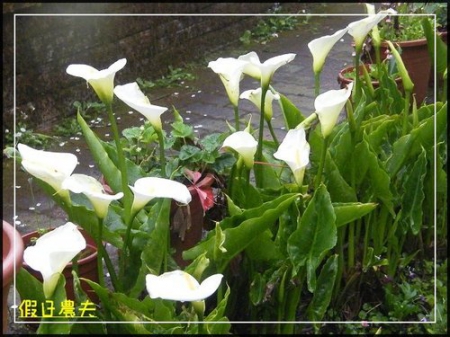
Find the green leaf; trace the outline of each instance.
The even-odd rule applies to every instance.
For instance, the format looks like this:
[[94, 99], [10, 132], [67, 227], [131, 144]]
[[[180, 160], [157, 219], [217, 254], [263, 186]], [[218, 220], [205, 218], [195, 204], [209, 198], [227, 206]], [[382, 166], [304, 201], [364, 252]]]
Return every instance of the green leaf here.
[[307, 313], [309, 320], [314, 321], [321, 321], [330, 303], [333, 291], [338, 269], [338, 255], [334, 255], [330, 256], [325, 264], [322, 268], [319, 276], [317, 280], [317, 286], [312, 300], [307, 309]]
[[402, 204], [402, 224], [411, 229], [414, 235], [418, 234], [422, 226], [422, 218], [423, 214], [422, 205], [425, 198], [424, 191], [424, 179], [427, 172], [427, 163], [425, 151], [424, 149], [417, 159], [412, 168], [408, 173], [403, 185], [404, 193], [403, 191], [401, 206]]
[[314, 194], [300, 220], [299, 226], [288, 239], [288, 253], [294, 267], [295, 274], [301, 266], [307, 265], [308, 290], [313, 293], [316, 287], [315, 270], [319, 265], [324, 254], [335, 246], [337, 239], [337, 229], [335, 223], [336, 218], [329, 194], [325, 185], [321, 184]]
[[[204, 318], [205, 322], [228, 322], [228, 318], [225, 316], [225, 311], [227, 306], [228, 298], [230, 294], [230, 289], [231, 288], [227, 287], [227, 291], [218, 305], [211, 312], [207, 317]], [[211, 323], [206, 324], [206, 329], [209, 334], [217, 335], [218, 334], [228, 334], [231, 327], [231, 323], [221, 323], [219, 324]]]
[[339, 202], [355, 202], [357, 199], [356, 194], [354, 190], [346, 181], [342, 176], [340, 171], [336, 165], [329, 152], [328, 152], [326, 156], [325, 167], [326, 176], [325, 177], [325, 181], [332, 200]]
[[439, 139], [446, 129], [447, 123], [447, 103], [443, 104], [439, 110], [439, 105], [436, 105], [437, 111], [436, 115], [428, 118], [422, 121], [417, 128], [413, 129], [410, 133], [400, 138], [394, 143], [392, 155], [388, 159], [386, 163], [386, 167], [390, 177], [395, 176], [409, 158], [414, 158], [419, 155], [423, 147], [429, 153], [434, 145], [435, 137]]
[[94, 160], [108, 183], [111, 187], [113, 191], [117, 192], [122, 191], [122, 187], [121, 183], [122, 175], [120, 171], [113, 162], [108, 155], [103, 146], [101, 142], [95, 134], [89, 127], [79, 112], [77, 113], [77, 119]]
[[279, 93], [280, 97], [280, 98], [279, 102], [283, 116], [285, 121], [286, 129], [293, 129], [305, 119], [305, 118], [301, 112], [285, 95]]
[[282, 255], [278, 247], [273, 240], [273, 236], [271, 230], [266, 230], [258, 236], [259, 237], [250, 244], [245, 251], [248, 256], [254, 261], [267, 261], [281, 259]]
[[336, 217], [336, 228], [346, 224], [358, 219], [373, 211], [377, 207], [377, 203], [368, 203], [353, 202], [349, 203], [332, 203]]
[[225, 235], [225, 239], [223, 243], [223, 248], [227, 250], [219, 252], [215, 249], [215, 242], [216, 230], [209, 231], [207, 239], [183, 253], [183, 258], [193, 260], [204, 252], [207, 252], [207, 257], [216, 262], [220, 263], [219, 271], [224, 269], [231, 259], [249, 246], [253, 240], [257, 239], [259, 235], [269, 228], [292, 203], [298, 198], [299, 194], [294, 193], [283, 195], [258, 207], [243, 211], [241, 214], [226, 218], [218, 224]]
[[[430, 60], [436, 60], [436, 67], [437, 73], [442, 73], [448, 68], [447, 49], [447, 44], [443, 41], [441, 36], [435, 32], [429, 19], [424, 17], [421, 21], [422, 26], [427, 40], [427, 44], [430, 57]], [[435, 42], [435, 37], [436, 39], [436, 45]]]
[[[369, 196], [369, 200], [371, 199], [369, 193], [372, 192], [376, 198], [380, 199], [394, 218], [395, 214], [393, 204], [394, 197], [391, 191], [391, 180], [384, 167], [375, 154], [370, 148], [365, 136], [363, 140], [355, 147], [355, 162], [359, 163], [358, 170], [358, 179], [356, 184], [361, 186], [360, 188], [366, 191], [365, 195]], [[365, 179], [367, 172], [369, 178]]]

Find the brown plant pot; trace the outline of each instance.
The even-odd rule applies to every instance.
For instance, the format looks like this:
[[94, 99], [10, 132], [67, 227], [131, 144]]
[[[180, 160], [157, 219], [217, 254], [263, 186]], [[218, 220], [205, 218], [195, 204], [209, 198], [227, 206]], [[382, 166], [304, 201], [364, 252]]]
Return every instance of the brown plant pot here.
[[[193, 247], [202, 239], [202, 234], [204, 226], [204, 213], [198, 193], [194, 186], [188, 186], [192, 199], [188, 206], [180, 206], [174, 201], [172, 200], [170, 221], [171, 225], [171, 247], [175, 249], [173, 256], [174, 259], [180, 267], [186, 267], [190, 262], [183, 259], [182, 256], [183, 251]], [[215, 181], [215, 177], [211, 174], [207, 174], [202, 180], [196, 183], [196, 187], [211, 187]]]
[[[79, 229], [86, 241], [86, 247], [81, 253], [83, 257], [77, 260], [79, 276], [93, 281], [98, 283], [99, 281], [98, 275], [97, 252], [97, 245], [95, 241], [87, 232], [80, 228]], [[71, 261], [63, 270], [63, 274], [66, 280], [65, 291], [66, 289], [67, 298], [71, 300], [75, 300], [74, 290], [73, 286], [72, 263]], [[93, 303], [99, 303], [99, 299], [95, 292], [86, 282], [80, 281], [82, 289], [84, 290]], [[22, 236], [23, 241], [25, 248], [29, 245], [32, 238], [37, 238], [41, 235], [36, 231], [33, 231]], [[41, 273], [28, 266], [24, 260], [23, 267], [41, 282], [43, 281]]]
[[8, 306], [8, 297], [12, 282], [15, 274], [22, 266], [24, 246], [20, 233], [10, 224], [3, 220], [3, 226], [2, 247], [3, 253], [2, 261], [3, 267], [3, 309], [3, 333], [5, 334], [8, 329], [8, 317], [9, 313]]
[[[340, 85], [341, 89], [345, 88], [350, 83], [354, 80], [354, 79], [346, 77], [345, 75], [354, 71], [354, 66], [348, 66], [341, 70], [338, 74], [337, 80]], [[399, 90], [403, 90], [401, 77], [396, 77], [395, 81]], [[359, 75], [362, 76], [363, 74], [363, 68], [361, 67], [366, 67], [366, 68], [369, 72], [370, 68], [370, 64], [364, 64], [359, 66], [360, 68]], [[379, 87], [379, 81], [372, 80], [371, 82], [374, 89]], [[364, 79], [361, 80], [364, 81]]]

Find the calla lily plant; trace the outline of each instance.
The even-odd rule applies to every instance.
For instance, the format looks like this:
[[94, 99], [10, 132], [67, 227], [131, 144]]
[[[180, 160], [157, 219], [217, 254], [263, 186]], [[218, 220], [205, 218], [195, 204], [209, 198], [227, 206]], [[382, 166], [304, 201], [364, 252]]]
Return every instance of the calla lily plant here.
[[[294, 52], [273, 57], [263, 62], [255, 51], [235, 57], [221, 57], [208, 63], [208, 68], [217, 74], [229, 98], [235, 119], [223, 133], [197, 138], [174, 107], [171, 129], [160, 121], [168, 108], [153, 105], [137, 82], [114, 85], [115, 74], [128, 64], [123, 58], [101, 72], [88, 65], [68, 65], [67, 74], [87, 80], [106, 107], [114, 138], [112, 142], [102, 140], [78, 113], [77, 118], [97, 167], [110, 189], [108, 194], [97, 178], [77, 173], [77, 158], [74, 154], [49, 152], [18, 144], [21, 165], [67, 213], [70, 223], [51, 232], [26, 251], [26, 262], [44, 275], [43, 292], [51, 299], [61, 270], [84, 246], [74, 223], [96, 238], [100, 253], [99, 273], [106, 267], [111, 285], [102, 276], [99, 283], [86, 280], [101, 300], [94, 318], [100, 333], [148, 334], [153, 333], [213, 334], [230, 333], [302, 333], [303, 326], [294, 322], [347, 321], [347, 314], [360, 312], [362, 303], [348, 303], [347, 299], [360, 293], [369, 279], [397, 279], [405, 263], [415, 260], [416, 249], [403, 249], [404, 243], [420, 241], [417, 248], [433, 247], [431, 227], [424, 224], [432, 215], [433, 186], [430, 182], [433, 153], [438, 153], [437, 174], [444, 181], [446, 160], [444, 154], [447, 114], [446, 102], [412, 110], [392, 78], [386, 77], [378, 90], [384, 93], [377, 102], [363, 83], [353, 82], [344, 88], [321, 92], [318, 79], [329, 52], [347, 33], [353, 38], [358, 50], [366, 37], [388, 11], [353, 22], [332, 34], [311, 41], [308, 45], [312, 55], [311, 76], [315, 76], [314, 105], [304, 114], [284, 95], [276, 90], [276, 71], [298, 61]], [[193, 246], [181, 254], [187, 265], [182, 268], [172, 259], [171, 232], [171, 204], [188, 205], [193, 201], [185, 181], [195, 185], [204, 173], [213, 171], [216, 177], [225, 208], [221, 215]], [[145, 116], [142, 125], [119, 132], [113, 111], [114, 99]], [[242, 99], [251, 101], [260, 121], [241, 130], [239, 104]], [[149, 155], [141, 160], [129, 155], [126, 140], [136, 136], [147, 140], [138, 151]], [[218, 205], [212, 191], [197, 187], [204, 213]], [[282, 118], [285, 124], [279, 142], [270, 123], [275, 118]], [[47, 332], [70, 333], [76, 324], [43, 328]], [[242, 88], [242, 79], [247, 76], [257, 79], [259, 88]], [[232, 322], [253, 322], [263, 320], [272, 321], [270, 326], [246, 323], [250, 328]], [[118, 264], [104, 248], [105, 242], [116, 249]], [[266, 124], [272, 137], [265, 140]], [[394, 53], [401, 63], [401, 55]]]

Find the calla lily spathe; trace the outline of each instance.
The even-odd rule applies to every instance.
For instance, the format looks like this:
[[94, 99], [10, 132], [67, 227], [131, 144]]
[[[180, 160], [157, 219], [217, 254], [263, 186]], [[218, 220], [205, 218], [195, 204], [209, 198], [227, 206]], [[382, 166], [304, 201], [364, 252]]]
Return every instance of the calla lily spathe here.
[[319, 95], [315, 100], [314, 104], [315, 108], [315, 112], [318, 116], [320, 122], [322, 134], [325, 139], [331, 132], [337, 121], [340, 113], [345, 105], [351, 94], [353, 86], [353, 82], [350, 82], [347, 87], [339, 90], [330, 90], [324, 93]]
[[99, 181], [92, 177], [84, 174], [74, 174], [69, 177], [63, 181], [62, 186], [63, 189], [67, 189], [75, 193], [81, 193], [85, 194], [92, 204], [97, 215], [100, 219], [104, 219], [107, 214], [109, 205], [113, 200], [117, 200], [123, 197], [124, 193], [120, 192], [114, 195], [112, 195], [105, 193], [103, 186]]
[[304, 127], [289, 130], [284, 139], [273, 156], [278, 160], [282, 160], [289, 166], [293, 173], [296, 182], [300, 187], [303, 182], [304, 173], [306, 168], [309, 163], [310, 147], [309, 143], [306, 140], [306, 135]]
[[134, 194], [134, 198], [132, 207], [132, 211], [136, 212], [143, 208], [148, 202], [155, 198], [171, 198], [183, 204], [187, 204], [191, 201], [192, 197], [188, 189], [184, 184], [168, 179], [156, 177], [146, 177], [136, 180], [134, 186], [129, 186]]
[[28, 173], [50, 185], [60, 196], [68, 197], [67, 191], [62, 190], [62, 182], [71, 175], [78, 163], [78, 159], [74, 154], [54, 152], [34, 149], [24, 144], [18, 144], [17, 148], [20, 154], [22, 160], [21, 162], [23, 167]]
[[[278, 93], [274, 93], [270, 90], [268, 90], [265, 97], [264, 110], [264, 118], [268, 121], [272, 120], [273, 112], [273, 100], [280, 100], [280, 96]], [[262, 88], [257, 89], [244, 91], [240, 96], [241, 99], [247, 99], [251, 101], [258, 109], [261, 113], [261, 104]]]
[[116, 73], [124, 67], [126, 63], [126, 59], [122, 58], [114, 63], [108, 68], [100, 71], [93, 67], [88, 65], [82, 64], [72, 64], [67, 67], [66, 72], [73, 76], [80, 77], [84, 79], [91, 85], [98, 96], [102, 102], [108, 105], [112, 103], [113, 98], [114, 78]]
[[248, 62], [244, 68], [243, 72], [248, 75], [256, 79], [261, 81], [261, 86], [265, 89], [267, 89], [274, 74], [277, 69], [286, 64], [290, 62], [295, 58], [296, 54], [292, 53], [285, 54], [276, 56], [269, 59], [262, 64], [256, 52], [253, 51], [249, 53], [238, 57], [238, 60], [242, 60]]
[[167, 272], [159, 276], [150, 274], [146, 275], [146, 288], [151, 298], [160, 298], [168, 300], [181, 301], [201, 301], [212, 295], [218, 288], [223, 277], [223, 274], [215, 274], [205, 279], [201, 284], [191, 275], [181, 270], [174, 270], [176, 271]]
[[[372, 41], [375, 47], [376, 46], [380, 46], [381, 42], [381, 38], [379, 33], [378, 26], [376, 25], [372, 28], [371, 33]], [[368, 14], [371, 15], [375, 15], [375, 6], [371, 4], [367, 3], [365, 3], [366, 9]]]
[[208, 67], [218, 74], [225, 88], [230, 101], [235, 107], [238, 106], [239, 95], [240, 91], [240, 82], [243, 78], [243, 70], [247, 63], [247, 62], [233, 58], [219, 58], [215, 61], [209, 62]]
[[68, 222], [64, 225], [56, 228], [38, 238], [34, 246], [30, 246], [25, 249], [23, 257], [26, 264], [42, 274], [44, 293], [47, 298], [51, 297], [56, 287], [60, 275], [67, 264], [80, 252], [86, 248], [86, 240], [80, 232], [75, 224]]
[[254, 163], [254, 158], [256, 151], [258, 142], [254, 138], [249, 132], [244, 130], [245, 131], [238, 131], [233, 133], [226, 138], [223, 143], [222, 147], [227, 147], [232, 149], [236, 151], [240, 155], [244, 162], [245, 166], [249, 169], [253, 167]]
[[155, 129], [159, 132], [162, 130], [161, 117], [160, 119], [161, 114], [165, 112], [167, 108], [151, 104], [148, 98], [140, 89], [136, 82], [132, 82], [124, 85], [118, 85], [114, 88], [114, 92], [119, 99], [129, 106], [145, 116], [150, 122]]
[[327, 35], [313, 40], [308, 43], [308, 47], [313, 57], [313, 70], [316, 74], [321, 72], [323, 68], [326, 58], [332, 48], [336, 43], [338, 41], [344, 36], [348, 29], [347, 27], [336, 32], [332, 35]]
[[353, 37], [355, 44], [356, 50], [362, 48], [365, 39], [368, 33], [382, 20], [388, 15], [392, 14], [396, 14], [396, 11], [392, 9], [384, 10], [376, 14], [370, 15], [363, 19], [353, 22], [348, 25], [348, 33]]

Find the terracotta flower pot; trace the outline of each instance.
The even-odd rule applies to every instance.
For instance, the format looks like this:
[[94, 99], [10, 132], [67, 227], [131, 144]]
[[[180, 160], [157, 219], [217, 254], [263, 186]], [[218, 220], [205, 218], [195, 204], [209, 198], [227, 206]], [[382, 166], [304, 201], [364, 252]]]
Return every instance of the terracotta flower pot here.
[[3, 245], [3, 258], [2, 256], [3, 271], [3, 333], [7, 332], [8, 322], [8, 316], [9, 312], [8, 307], [8, 296], [12, 282], [13, 282], [14, 275], [22, 266], [24, 246], [20, 233], [10, 224], [3, 220], [3, 237], [2, 241]]
[[[180, 267], [184, 267], [191, 262], [183, 260], [182, 256], [182, 252], [196, 245], [201, 240], [204, 226], [204, 211], [199, 196], [195, 187], [190, 185], [188, 188], [192, 196], [192, 200], [188, 206], [180, 206], [174, 201], [172, 201], [171, 210], [171, 247], [175, 249], [173, 256], [175, 260]], [[200, 181], [195, 184], [199, 188], [210, 188], [215, 181], [215, 177], [211, 174], [208, 174]]]
[[[337, 80], [340, 85], [341, 88], [345, 88], [349, 83], [353, 81], [353, 79], [346, 76], [346, 74], [354, 72], [354, 66], [348, 66], [341, 70], [338, 74]], [[368, 71], [370, 70], [370, 64], [363, 64], [365, 65], [360, 65], [360, 69], [359, 74], [361, 77], [363, 74], [363, 68], [361, 67], [365, 66]], [[402, 90], [402, 81], [400, 77], [396, 77], [395, 80], [399, 89]], [[371, 81], [373, 88], [378, 88], [379, 86], [379, 81], [375, 80]]]
[[[86, 248], [81, 253], [81, 258], [77, 261], [79, 273], [79, 277], [86, 278], [98, 283], [99, 281], [98, 276], [97, 253], [97, 246], [95, 240], [86, 232], [80, 228], [80, 232], [86, 240]], [[63, 269], [63, 274], [66, 280], [66, 285], [65, 287], [68, 300], [74, 300], [75, 298], [73, 285], [72, 264], [71, 262]], [[81, 281], [81, 286], [93, 303], [99, 303], [98, 297], [96, 294], [86, 282]], [[33, 231], [22, 236], [23, 241], [25, 248], [29, 245], [32, 238], [38, 238], [39, 236], [38, 231]], [[40, 272], [36, 271], [23, 262], [23, 267], [35, 277], [42, 282], [42, 277]]]

